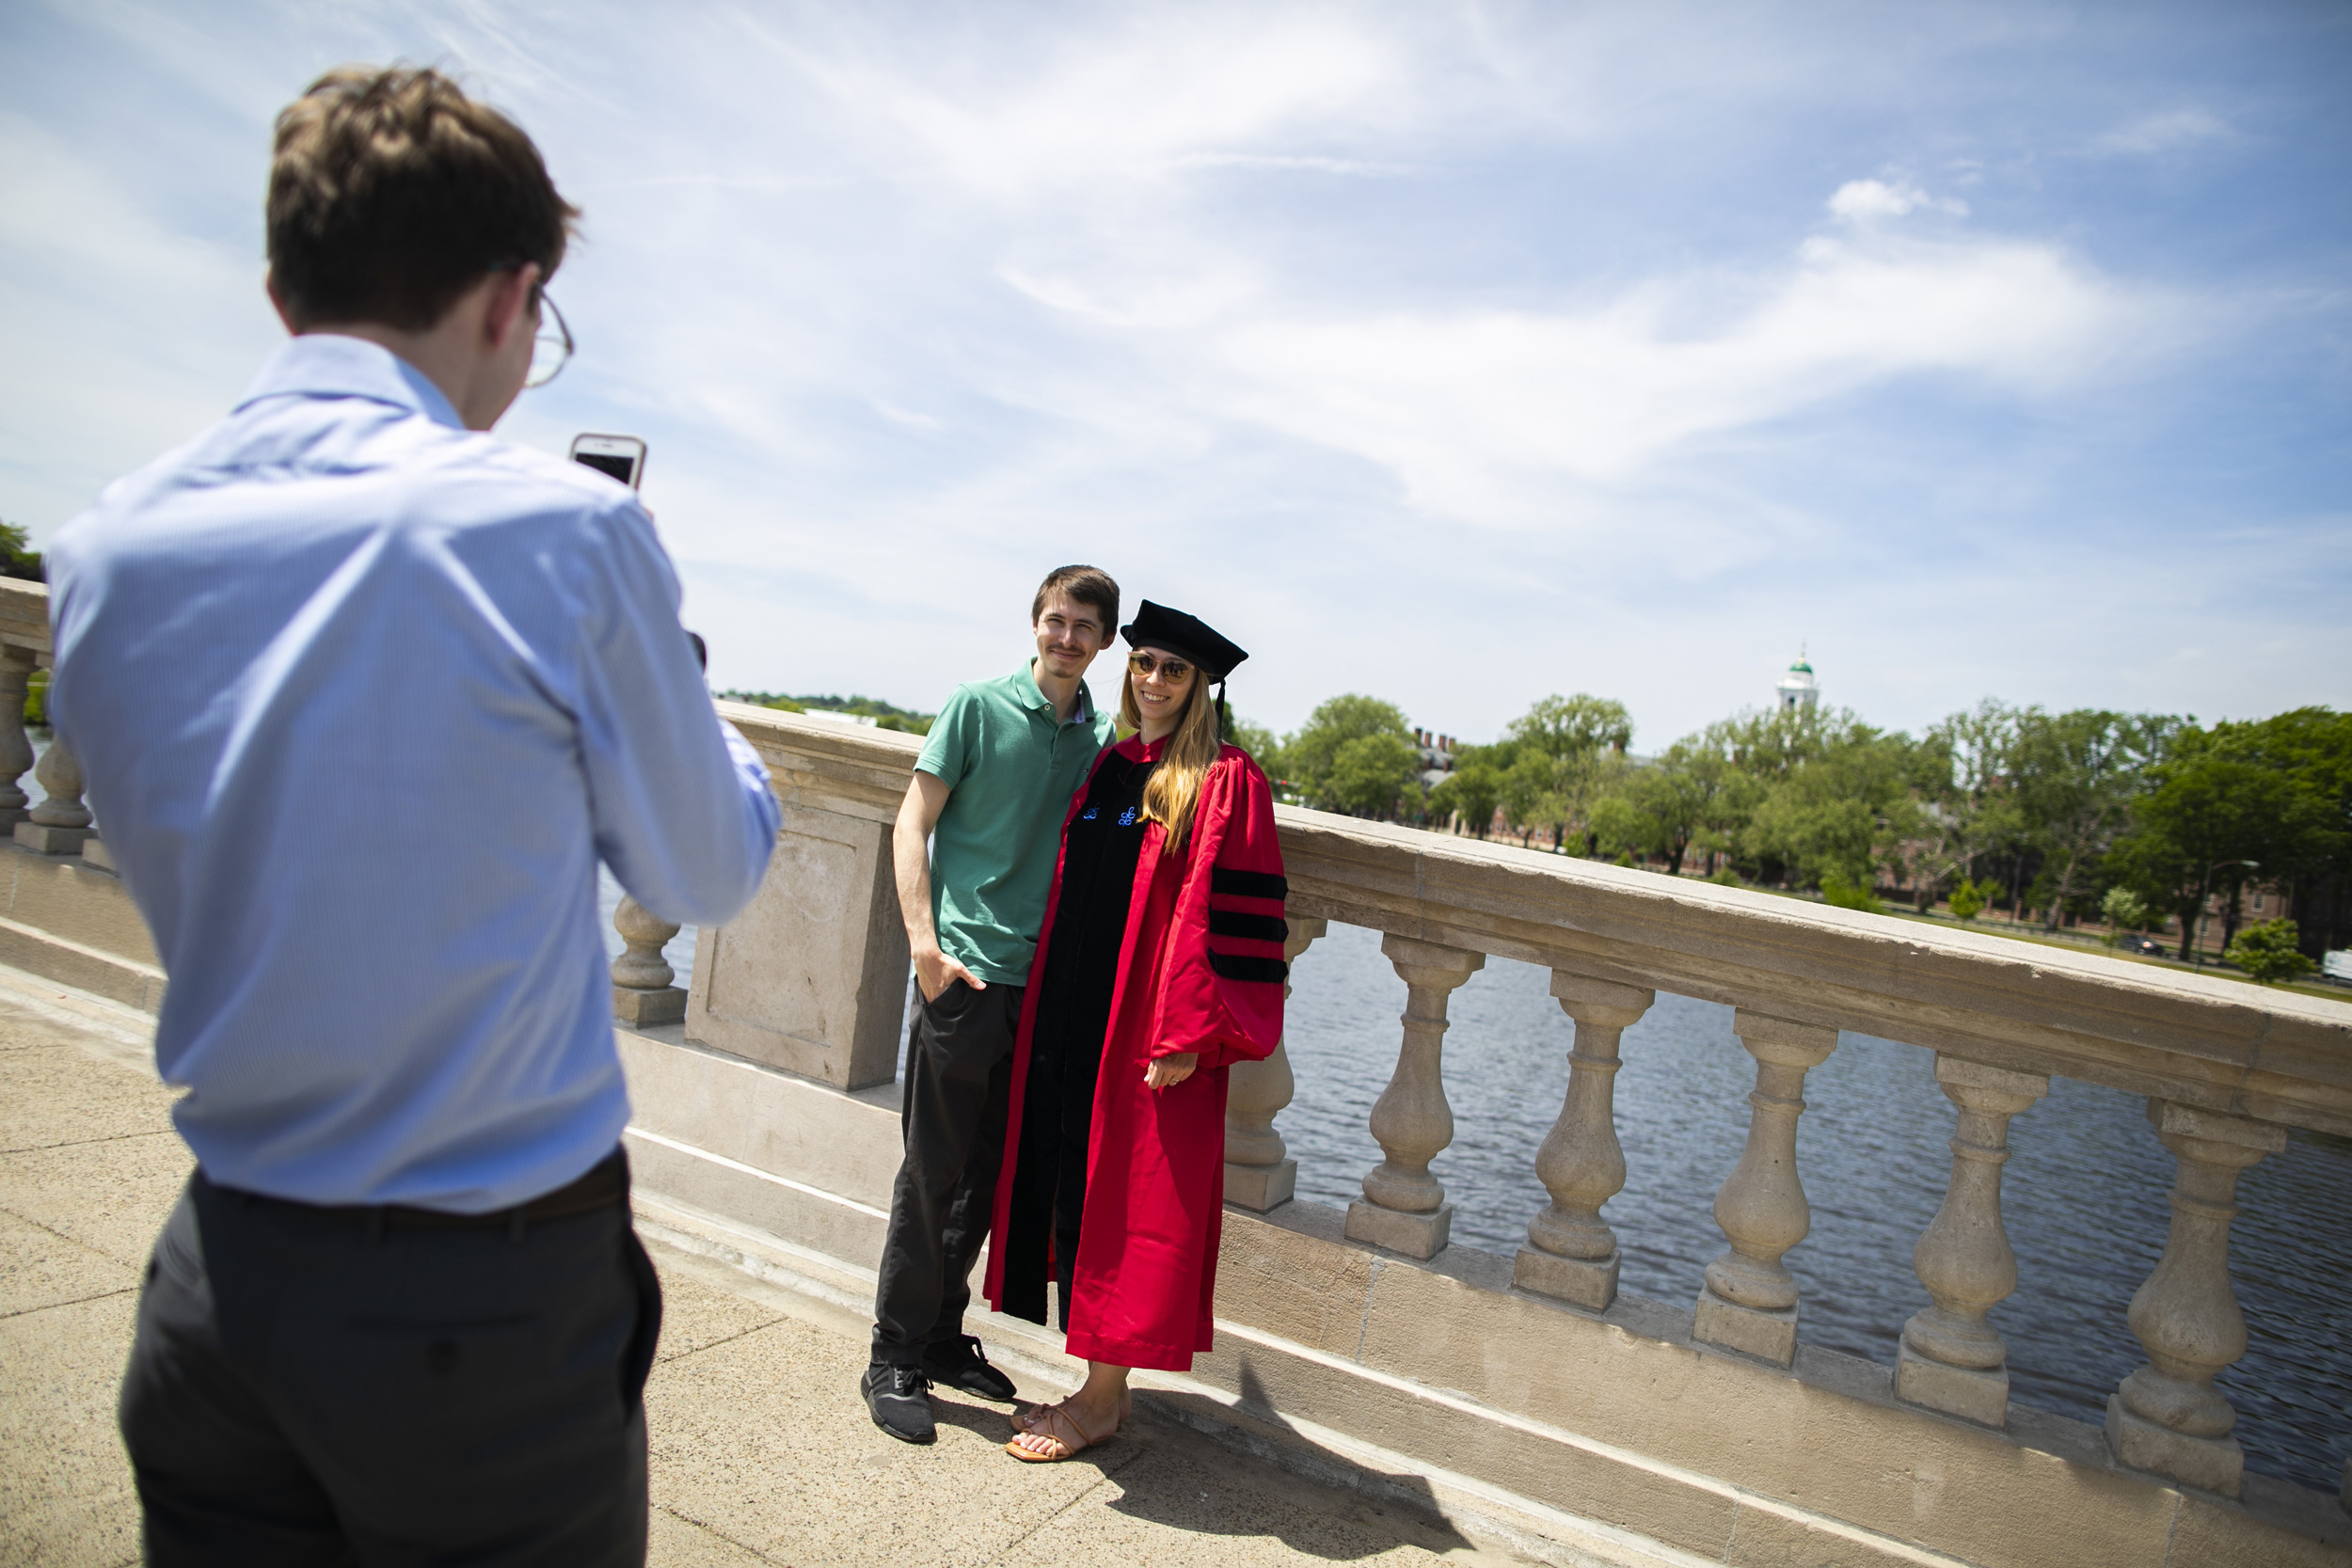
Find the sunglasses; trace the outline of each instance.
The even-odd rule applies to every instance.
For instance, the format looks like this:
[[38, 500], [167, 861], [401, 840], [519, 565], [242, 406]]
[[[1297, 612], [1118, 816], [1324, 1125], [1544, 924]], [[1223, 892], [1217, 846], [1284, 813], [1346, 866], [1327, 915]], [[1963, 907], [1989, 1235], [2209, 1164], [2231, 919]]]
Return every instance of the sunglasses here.
[[1185, 661], [1170, 657], [1158, 657], [1147, 652], [1137, 652], [1130, 655], [1127, 661], [1129, 670], [1138, 678], [1149, 679], [1156, 673], [1171, 685], [1182, 685], [1192, 673], [1193, 666]]

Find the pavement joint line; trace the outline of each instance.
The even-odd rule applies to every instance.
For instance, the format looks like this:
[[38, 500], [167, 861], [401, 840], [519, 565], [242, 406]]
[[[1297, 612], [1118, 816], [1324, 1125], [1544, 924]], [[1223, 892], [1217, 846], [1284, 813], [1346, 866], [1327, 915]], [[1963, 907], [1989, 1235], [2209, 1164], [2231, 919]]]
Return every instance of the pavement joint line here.
[[54, 1149], [83, 1147], [157, 1135], [151, 1132], [108, 1134], [101, 1137], [69, 1139], [51, 1144], [40, 1145], [13, 1146], [0, 1149], [0, 1155], [47, 1151]]
[[709, 1535], [746, 1553], [764, 1563], [774, 1563], [779, 1560], [757, 1547], [737, 1538], [714, 1526], [693, 1518], [666, 1504], [655, 1504], [655, 1509], [688, 1528]]
[[141, 1288], [134, 1285], [66, 1301], [53, 1302], [11, 1311], [0, 1312], [0, 1322], [8, 1322], [18, 1317], [31, 1316], [38, 1313], [83, 1305], [137, 1291]]
[[657, 1368], [684, 1361], [765, 1331], [780, 1323], [792, 1321], [787, 1314], [779, 1312], [772, 1319], [674, 1354], [657, 1361]]
[[106, 1138], [87, 1140], [81, 1142], [0, 1150], [0, 1159], [11, 1158], [17, 1155], [49, 1151], [54, 1148], [87, 1146], [90, 1144], [129, 1142], [161, 1138], [181, 1141], [176, 1128], [167, 1127], [151, 1132], [124, 1133]]
[[76, 1249], [111, 1261], [119, 1261], [86, 1242], [61, 1231], [39, 1220], [0, 1204], [0, 1212], [31, 1227], [44, 1232]]

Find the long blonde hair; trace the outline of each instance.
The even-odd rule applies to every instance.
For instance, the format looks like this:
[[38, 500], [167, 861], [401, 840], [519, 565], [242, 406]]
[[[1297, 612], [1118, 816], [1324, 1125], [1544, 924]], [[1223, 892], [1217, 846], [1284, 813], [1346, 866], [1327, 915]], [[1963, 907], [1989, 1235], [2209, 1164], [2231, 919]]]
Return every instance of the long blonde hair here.
[[[1163, 853], [1172, 857], [1182, 849], [1192, 823], [1205, 774], [1219, 756], [1222, 741], [1216, 702], [1209, 690], [1207, 673], [1195, 664], [1187, 705], [1168, 737], [1162, 758], [1144, 786], [1143, 806], [1145, 819], [1160, 823], [1165, 829]], [[1138, 733], [1143, 725], [1134, 689], [1135, 672], [1128, 670], [1122, 687], [1120, 705], [1121, 721]]]

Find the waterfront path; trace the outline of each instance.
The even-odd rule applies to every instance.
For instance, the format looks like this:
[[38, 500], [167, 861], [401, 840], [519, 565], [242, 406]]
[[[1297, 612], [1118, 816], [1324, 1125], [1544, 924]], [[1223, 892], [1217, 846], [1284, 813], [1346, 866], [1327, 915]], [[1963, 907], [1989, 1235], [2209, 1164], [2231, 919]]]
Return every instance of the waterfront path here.
[[[940, 1444], [922, 1450], [893, 1442], [872, 1427], [853, 1390], [866, 1353], [859, 1328], [838, 1312], [698, 1257], [656, 1247], [668, 1302], [660, 1361], [648, 1389], [654, 1504], [651, 1561], [684, 1568], [784, 1563], [986, 1564], [1013, 1561], [1182, 1564], [1507, 1562], [1510, 1552], [1232, 1453], [1191, 1430], [1143, 1414], [1121, 1438], [1064, 1465], [1024, 1466], [998, 1452], [1009, 1431], [1002, 1407], [943, 1398]], [[113, 1419], [145, 1256], [190, 1166], [150, 1067], [145, 1016], [15, 971], [0, 969], [0, 1564], [121, 1564], [138, 1560], [137, 1508]]]

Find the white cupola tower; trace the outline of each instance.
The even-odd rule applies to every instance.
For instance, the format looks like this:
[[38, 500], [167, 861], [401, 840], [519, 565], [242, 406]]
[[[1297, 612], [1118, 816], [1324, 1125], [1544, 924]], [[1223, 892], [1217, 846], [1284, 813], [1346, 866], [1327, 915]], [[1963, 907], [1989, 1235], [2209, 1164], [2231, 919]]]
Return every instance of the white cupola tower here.
[[1809, 712], [1818, 708], [1820, 690], [1818, 680], [1801, 643], [1800, 657], [1781, 678], [1776, 685], [1777, 705], [1781, 710], [1788, 711], [1802, 708]]

